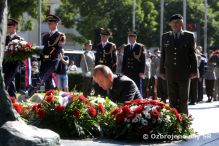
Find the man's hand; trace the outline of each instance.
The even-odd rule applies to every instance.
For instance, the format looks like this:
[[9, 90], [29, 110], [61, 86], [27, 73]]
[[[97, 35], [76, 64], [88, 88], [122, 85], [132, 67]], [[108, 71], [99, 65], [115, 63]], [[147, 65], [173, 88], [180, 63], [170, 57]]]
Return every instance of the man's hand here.
[[164, 80], [166, 80], [166, 75], [164, 73], [160, 73], [159, 76], [161, 78]]
[[145, 77], [144, 73], [139, 73], [139, 77], [142, 79], [146, 78]]
[[198, 78], [198, 77], [197, 73], [192, 73], [189, 75], [189, 79], [191, 79]]

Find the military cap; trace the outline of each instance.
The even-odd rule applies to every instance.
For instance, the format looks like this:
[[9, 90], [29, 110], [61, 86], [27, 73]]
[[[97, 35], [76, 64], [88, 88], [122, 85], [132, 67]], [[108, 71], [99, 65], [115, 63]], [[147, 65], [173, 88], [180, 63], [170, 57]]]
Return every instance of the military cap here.
[[106, 29], [101, 29], [100, 35], [107, 35], [107, 36], [111, 35], [110, 31]]
[[129, 31], [128, 34], [128, 36], [137, 36], [137, 35], [136, 31]]
[[7, 24], [8, 26], [17, 25], [18, 23], [15, 19], [9, 18]]
[[47, 22], [58, 22], [62, 20], [58, 17], [58, 16], [50, 14], [49, 15], [48, 14], [46, 18]]
[[175, 14], [171, 16], [169, 20], [170, 23], [172, 20], [180, 19], [183, 19], [182, 15], [179, 14]]
[[92, 45], [91, 40], [89, 40], [85, 42], [84, 45]]

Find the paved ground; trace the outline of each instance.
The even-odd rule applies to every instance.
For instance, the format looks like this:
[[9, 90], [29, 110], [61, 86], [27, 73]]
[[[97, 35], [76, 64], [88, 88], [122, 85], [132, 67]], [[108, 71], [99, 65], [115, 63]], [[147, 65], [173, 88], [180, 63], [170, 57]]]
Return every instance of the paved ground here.
[[[193, 127], [198, 134], [190, 137], [185, 141], [179, 141], [168, 143], [134, 143], [126, 141], [103, 140], [89, 140], [91, 139], [85, 140], [61, 140], [61, 144], [64, 146], [112, 146], [133, 145], [137, 145], [166, 146], [219, 146], [219, 102], [213, 102], [209, 103], [203, 102], [202, 103], [195, 105], [193, 105], [189, 106], [189, 113], [192, 114], [192, 115], [194, 119], [193, 123]], [[203, 100], [206, 101], [206, 95]]]

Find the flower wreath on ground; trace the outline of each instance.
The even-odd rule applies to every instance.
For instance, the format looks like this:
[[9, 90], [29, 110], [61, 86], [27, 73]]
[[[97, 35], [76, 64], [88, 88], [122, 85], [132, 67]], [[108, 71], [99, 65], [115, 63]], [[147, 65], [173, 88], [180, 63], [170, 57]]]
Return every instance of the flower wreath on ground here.
[[48, 128], [60, 134], [61, 138], [76, 139], [100, 137], [109, 137], [115, 139], [147, 140], [161, 141], [178, 140], [183, 139], [192, 134], [194, 134], [194, 131], [191, 127], [192, 121], [192, 117], [184, 114], [179, 114], [175, 108], [171, 108], [166, 104], [162, 102], [153, 100], [139, 99], [128, 101], [119, 106], [111, 101], [109, 98], [92, 97], [86, 98], [82, 95], [70, 92], [62, 92], [51, 90], [46, 92], [43, 100], [39, 103], [16, 103], [14, 98], [11, 98], [14, 107], [20, 114], [22, 118], [26, 119], [28, 123], [41, 128]]
[[111, 110], [116, 108], [118, 106], [112, 102], [107, 98], [106, 99], [93, 97], [89, 99], [84, 97], [83, 95], [73, 93], [69, 92], [60, 92], [53, 90], [49, 90], [51, 91], [46, 92], [45, 96], [41, 103], [37, 103], [30, 105], [22, 109], [28, 109], [20, 112], [22, 117], [28, 120], [28, 123], [36, 126], [42, 128], [47, 128], [52, 130], [60, 134], [61, 138], [69, 138], [74, 139], [91, 137], [97, 137], [101, 136], [101, 129], [99, 123], [103, 122], [110, 116]]
[[14, 40], [13, 40], [7, 45], [5, 49], [4, 60], [7, 62], [20, 61], [24, 60], [29, 57], [33, 55], [34, 54], [39, 53], [39, 51], [36, 46], [33, 45], [23, 40], [20, 40], [16, 39]]
[[194, 130], [191, 127], [192, 121], [192, 117], [184, 114], [179, 114], [175, 108], [170, 108], [169, 105], [159, 101], [142, 99], [137, 99], [135, 100], [124, 102], [124, 106], [119, 107], [112, 111], [111, 114], [113, 118], [109, 124], [105, 126], [105, 133], [112, 137], [117, 138], [126, 138], [134, 140], [162, 140], [160, 141], [178, 140], [183, 139], [192, 134], [194, 134]]

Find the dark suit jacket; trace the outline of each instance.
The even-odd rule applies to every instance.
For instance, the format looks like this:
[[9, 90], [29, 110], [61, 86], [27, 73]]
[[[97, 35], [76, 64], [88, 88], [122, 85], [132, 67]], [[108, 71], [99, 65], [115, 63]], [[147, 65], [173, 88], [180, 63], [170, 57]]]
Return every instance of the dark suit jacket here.
[[127, 77], [128, 76], [122, 75], [114, 75], [113, 84], [112, 89], [109, 89], [108, 94], [109, 98], [114, 102], [124, 103], [122, 102], [126, 101], [138, 98], [142, 98], [139, 91], [137, 86], [134, 81]]
[[[144, 73], [145, 69], [145, 56], [144, 51], [145, 53], [144, 45], [140, 44], [141, 43], [136, 43], [134, 47], [134, 48], [131, 49], [131, 47], [129, 43], [126, 47], [125, 45], [124, 51], [122, 67], [122, 72], [126, 75], [130, 77], [137, 76], [140, 74], [138, 73]], [[135, 57], [135, 55], [139, 56], [139, 58]]]
[[115, 44], [111, 43], [113, 42], [109, 42], [103, 47], [101, 43], [98, 44], [96, 49], [95, 60], [95, 65], [97, 65], [102, 64], [108, 66], [114, 73], [116, 70], [116, 64], [117, 60], [116, 51]]
[[188, 80], [190, 72], [191, 73], [198, 73], [197, 60], [195, 53], [195, 42], [194, 37], [192, 33], [187, 31], [182, 31], [180, 35], [179, 39], [174, 39], [173, 33], [171, 30], [170, 32], [164, 33], [162, 37], [161, 55], [160, 68], [160, 73], [164, 73], [166, 76], [167, 80], [172, 81], [183, 81]]

